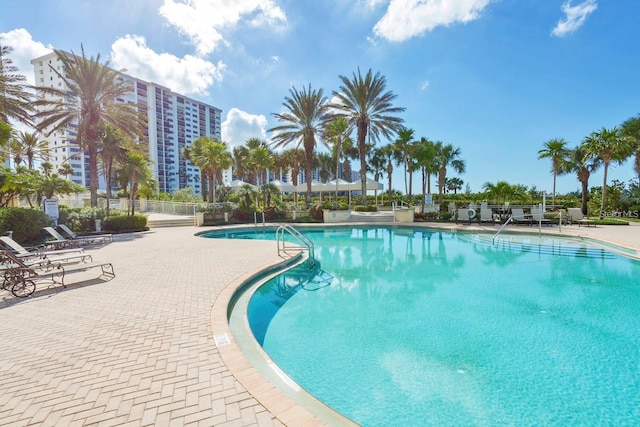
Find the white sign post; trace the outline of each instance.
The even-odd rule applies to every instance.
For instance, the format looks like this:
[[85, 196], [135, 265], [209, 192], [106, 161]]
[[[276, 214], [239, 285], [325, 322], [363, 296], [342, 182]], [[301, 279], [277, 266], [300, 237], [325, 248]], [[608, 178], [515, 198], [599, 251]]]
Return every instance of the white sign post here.
[[44, 209], [45, 214], [54, 221], [54, 225], [56, 225], [59, 217], [58, 201], [55, 196], [50, 198], [43, 197], [43, 201]]

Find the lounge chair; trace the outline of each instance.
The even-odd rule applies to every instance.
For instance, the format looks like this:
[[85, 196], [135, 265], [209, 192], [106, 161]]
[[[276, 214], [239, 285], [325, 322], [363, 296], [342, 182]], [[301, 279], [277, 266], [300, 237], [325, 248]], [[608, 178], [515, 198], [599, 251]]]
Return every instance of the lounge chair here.
[[532, 208], [531, 211], [531, 217], [533, 225], [534, 225], [538, 224], [551, 226], [552, 224], [550, 220], [544, 217], [544, 214], [541, 208]]
[[73, 248], [78, 248], [81, 242], [68, 239], [63, 236], [56, 230], [52, 227], [46, 227], [42, 228], [54, 239], [53, 240], [49, 240], [44, 243], [46, 247], [52, 247], [57, 250]]
[[41, 257], [39, 258], [45, 257], [74, 254], [84, 254], [84, 248], [73, 248], [57, 250], [46, 250], [42, 247], [35, 248], [37, 250], [30, 251], [8, 236], [0, 236], [0, 243], [13, 252], [17, 257], [22, 258]]
[[523, 208], [512, 208], [511, 211], [512, 222], [518, 225], [522, 223], [526, 224], [531, 225], [531, 217], [524, 214], [524, 212]]
[[467, 208], [459, 208], [457, 211], [456, 220], [456, 224], [461, 221], [465, 221], [471, 224], [471, 221], [475, 215], [475, 211], [471, 209]]
[[594, 221], [589, 219], [584, 216], [580, 208], [567, 208], [569, 215], [569, 219], [572, 224], [577, 222], [578, 226], [584, 225], [588, 227], [591, 226], [597, 227]]
[[13, 255], [10, 251], [0, 250], [0, 258], [5, 267], [2, 271], [4, 277], [3, 288], [10, 290], [15, 297], [26, 297], [31, 295], [35, 290], [37, 281], [47, 280], [55, 284], [60, 284], [66, 288], [64, 279], [67, 274], [84, 271], [95, 268], [101, 268], [101, 276], [115, 277], [114, 269], [111, 263], [99, 262], [68, 264], [64, 264], [60, 262], [51, 262], [34, 264], [32, 265]]
[[112, 234], [104, 234], [88, 236], [80, 236], [74, 232], [68, 227], [64, 224], [59, 224], [58, 227], [67, 235], [69, 239], [87, 243], [88, 244], [102, 244], [111, 243], [113, 240]]
[[481, 208], [480, 210], [480, 214], [478, 219], [479, 223], [488, 223], [495, 224], [495, 221], [492, 210], [488, 208]]

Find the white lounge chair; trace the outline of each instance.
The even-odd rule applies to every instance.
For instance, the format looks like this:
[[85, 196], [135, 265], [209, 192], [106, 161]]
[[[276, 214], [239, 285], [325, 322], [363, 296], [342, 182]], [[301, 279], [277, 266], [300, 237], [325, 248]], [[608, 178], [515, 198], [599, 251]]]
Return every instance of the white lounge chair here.
[[72, 240], [84, 241], [88, 244], [102, 244], [111, 243], [113, 240], [112, 234], [103, 234], [87, 236], [81, 236], [76, 233], [64, 224], [59, 224], [58, 227]]
[[492, 210], [488, 208], [482, 208], [480, 209], [480, 213], [479, 220], [478, 218], [479, 223], [488, 223], [495, 224], [495, 221]]
[[524, 212], [523, 208], [512, 208], [511, 211], [512, 222], [518, 225], [522, 223], [524, 223], [530, 225], [531, 223], [531, 217], [524, 214]]
[[0, 241], [5, 247], [13, 252], [18, 258], [43, 257], [47, 257], [74, 254], [84, 254], [84, 248], [73, 248], [57, 250], [46, 250], [42, 247], [35, 248], [37, 250], [30, 251], [8, 236], [0, 236]]
[[552, 224], [550, 220], [544, 217], [544, 214], [541, 208], [532, 208], [531, 211], [531, 216], [532, 222], [534, 225], [539, 224], [551, 226]]
[[597, 227], [594, 221], [589, 219], [584, 216], [580, 208], [567, 208], [569, 215], [569, 217], [571, 224], [576, 223], [578, 224], [578, 226], [584, 225], [588, 227], [591, 226]]

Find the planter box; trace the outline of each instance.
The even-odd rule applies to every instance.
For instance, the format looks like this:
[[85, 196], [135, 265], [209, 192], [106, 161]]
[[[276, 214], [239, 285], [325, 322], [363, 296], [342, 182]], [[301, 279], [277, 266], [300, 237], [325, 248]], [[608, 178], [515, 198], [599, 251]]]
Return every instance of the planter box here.
[[344, 222], [348, 221], [351, 215], [351, 210], [332, 210], [324, 209], [323, 212], [323, 217], [324, 223], [335, 223]]
[[410, 223], [414, 222], [414, 216], [415, 210], [412, 208], [404, 208], [400, 209], [396, 209], [395, 212], [395, 219], [399, 222]]

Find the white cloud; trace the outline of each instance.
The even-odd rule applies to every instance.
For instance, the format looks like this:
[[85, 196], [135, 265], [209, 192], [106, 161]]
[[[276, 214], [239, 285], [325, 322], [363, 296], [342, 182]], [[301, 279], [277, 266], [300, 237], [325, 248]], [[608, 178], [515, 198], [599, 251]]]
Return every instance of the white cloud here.
[[126, 69], [126, 73], [141, 79], [161, 84], [176, 92], [182, 93], [186, 95], [193, 94], [207, 94], [206, 89], [213, 84], [222, 80], [226, 65], [221, 61], [215, 64], [192, 55], [185, 55], [182, 59], [168, 53], [158, 53], [147, 47], [144, 37], [127, 35], [113, 43], [112, 48], [110, 65], [116, 69]]
[[[446, 26], [456, 23], [465, 23], [479, 18], [481, 11], [493, 0], [390, 0], [386, 13], [374, 27], [374, 34], [378, 37], [384, 38], [391, 41], [400, 42], [422, 34], [439, 26]], [[380, 1], [370, 1], [369, 2], [377, 5]]]
[[39, 42], [34, 41], [27, 29], [19, 28], [4, 33], [0, 33], [0, 44], [10, 46], [14, 49], [10, 56], [13, 63], [18, 68], [20, 73], [26, 76], [28, 84], [35, 85], [33, 66], [30, 61], [35, 58], [50, 53], [54, 50], [50, 45], [46, 46]]
[[596, 0], [587, 0], [575, 6], [571, 6], [569, 1], [567, 1], [561, 6], [562, 11], [565, 15], [564, 19], [559, 21], [556, 26], [552, 31], [552, 35], [559, 37], [562, 37], [567, 34], [575, 31], [585, 23], [587, 16], [597, 9], [597, 5]]
[[264, 115], [254, 115], [233, 107], [228, 112], [226, 118], [222, 124], [222, 140], [227, 143], [232, 147], [244, 145], [247, 140], [251, 138], [268, 139], [266, 131], [268, 122]]
[[431, 83], [427, 80], [423, 82], [420, 88], [421, 92], [422, 91], [428, 88], [430, 84]]
[[187, 36], [195, 46], [197, 54], [201, 56], [209, 54], [221, 43], [227, 43], [220, 31], [226, 27], [232, 27], [242, 20], [253, 26], [269, 26], [278, 29], [287, 24], [286, 16], [282, 9], [272, 0], [165, 0], [159, 11], [162, 16], [182, 34]]

